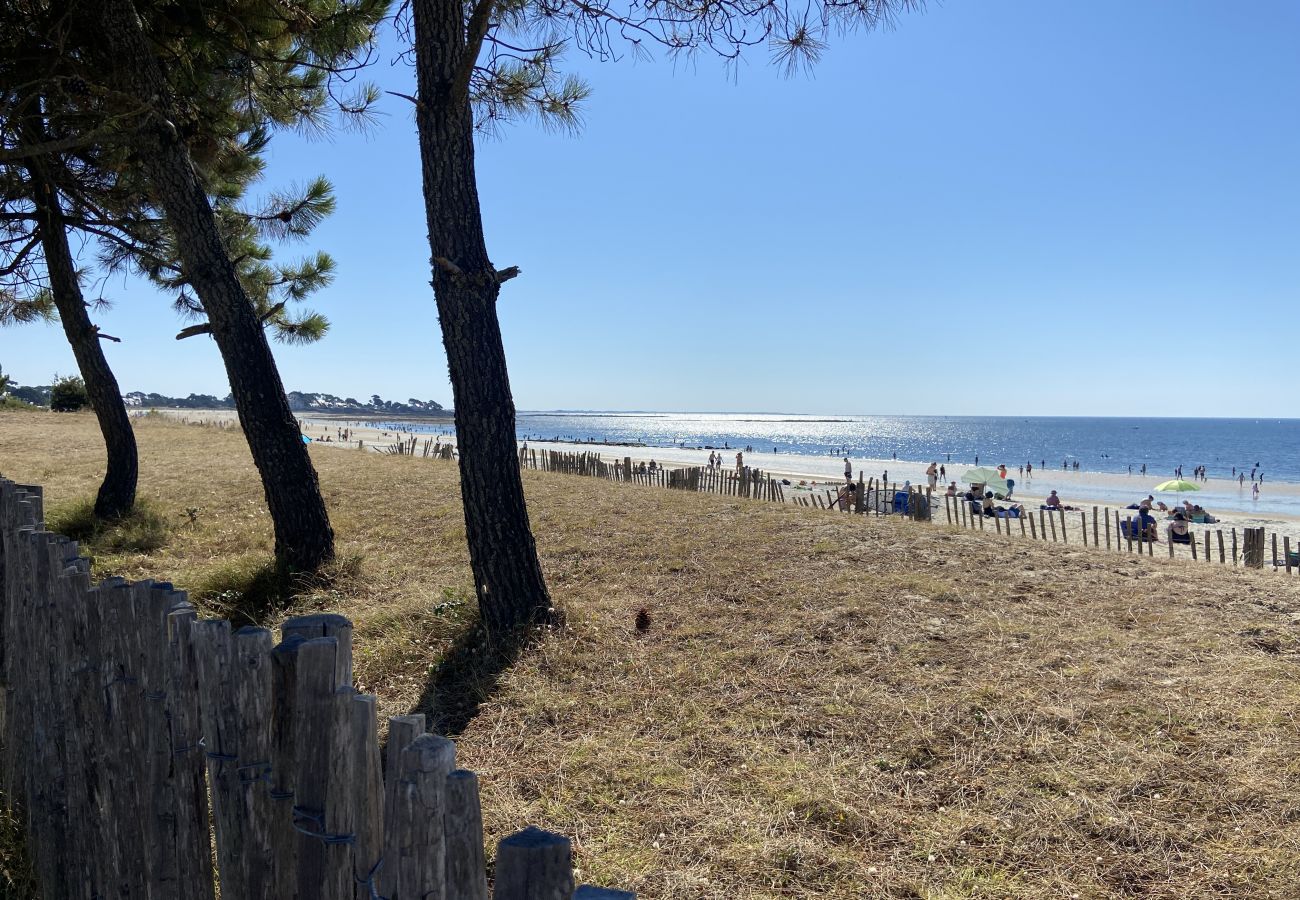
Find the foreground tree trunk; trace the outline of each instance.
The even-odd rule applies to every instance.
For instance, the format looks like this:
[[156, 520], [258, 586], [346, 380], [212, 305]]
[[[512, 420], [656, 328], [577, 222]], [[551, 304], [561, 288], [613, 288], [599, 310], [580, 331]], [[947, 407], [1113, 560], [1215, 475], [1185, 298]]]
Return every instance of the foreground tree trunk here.
[[[33, 203], [37, 213], [41, 244], [48, 272], [50, 289], [66, 337], [70, 344], [105, 443], [107, 462], [105, 475], [97, 494], [94, 510], [95, 516], [102, 519], [120, 518], [130, 512], [134, 505], [138, 476], [138, 458], [136, 441], [127, 411], [114, 375], [105, 357], [97, 329], [90, 320], [79, 283], [74, 259], [69, 246], [62, 207], [57, 192], [44, 169], [45, 160], [36, 157], [28, 167]], [[35, 124], [38, 111], [32, 109], [24, 132], [31, 143], [38, 144], [45, 139], [44, 130]]]
[[465, 52], [463, 4], [440, 0], [415, 0], [413, 5], [418, 93], [417, 118], [429, 239], [434, 261], [433, 284], [452, 384], [467, 538], [481, 618], [490, 633], [502, 635], [520, 624], [545, 620], [551, 605], [529, 524], [516, 447], [515, 413], [495, 305], [501, 285], [486, 251], [474, 167], [473, 120], [467, 92], [457, 84], [456, 73]]
[[51, 291], [66, 336], [70, 344], [105, 443], [107, 454], [106, 472], [98, 492], [94, 509], [96, 517], [106, 519], [120, 518], [131, 511], [134, 505], [138, 475], [137, 445], [129, 417], [114, 375], [104, 355], [97, 329], [90, 321], [78, 281], [57, 195], [45, 184], [33, 177], [40, 224], [42, 246], [49, 273]]
[[275, 553], [281, 563], [299, 571], [312, 571], [334, 556], [333, 534], [315, 471], [291, 411], [265, 334], [220, 237], [211, 206], [185, 146], [172, 124], [168, 91], [157, 61], [152, 55], [133, 6], [128, 0], [100, 0], [75, 5], [82, 20], [81, 48], [93, 57], [111, 85], [126, 96], [150, 99], [154, 114], [136, 135], [136, 148], [143, 168], [175, 234], [184, 269], [207, 314], [226, 369], [241, 424], [260, 475], [275, 533]]

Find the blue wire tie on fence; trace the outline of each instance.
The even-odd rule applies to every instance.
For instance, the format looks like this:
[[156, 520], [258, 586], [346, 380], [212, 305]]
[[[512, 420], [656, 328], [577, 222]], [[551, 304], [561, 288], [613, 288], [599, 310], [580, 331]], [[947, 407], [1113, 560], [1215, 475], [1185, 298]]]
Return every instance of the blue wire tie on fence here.
[[[355, 843], [356, 839], [355, 833], [332, 834], [325, 831], [324, 816], [323, 812], [314, 812], [299, 806], [294, 806], [292, 810], [293, 826], [296, 831], [305, 835], [317, 838], [327, 845], [338, 844], [344, 844], [349, 845]], [[316, 824], [318, 830], [314, 831], [301, 827], [298, 823], [299, 819]]]
[[377, 874], [381, 869], [384, 861], [382, 855], [371, 868], [364, 878], [359, 878], [354, 874], [353, 876], [356, 883], [365, 887], [369, 900], [389, 900], [391, 899], [383, 895], [379, 894], [375, 881]]

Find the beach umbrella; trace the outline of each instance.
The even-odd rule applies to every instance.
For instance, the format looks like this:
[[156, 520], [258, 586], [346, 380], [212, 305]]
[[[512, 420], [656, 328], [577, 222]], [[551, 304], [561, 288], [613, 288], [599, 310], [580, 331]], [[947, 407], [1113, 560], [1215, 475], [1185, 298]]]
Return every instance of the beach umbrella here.
[[974, 484], [981, 483], [986, 485], [989, 489], [1005, 491], [1007, 487], [1006, 482], [995, 469], [984, 467], [976, 467], [964, 473], [962, 479], [965, 483]]
[[1153, 489], [1158, 492], [1175, 492], [1198, 491], [1201, 489], [1199, 485], [1185, 480], [1176, 479], [1163, 482]]

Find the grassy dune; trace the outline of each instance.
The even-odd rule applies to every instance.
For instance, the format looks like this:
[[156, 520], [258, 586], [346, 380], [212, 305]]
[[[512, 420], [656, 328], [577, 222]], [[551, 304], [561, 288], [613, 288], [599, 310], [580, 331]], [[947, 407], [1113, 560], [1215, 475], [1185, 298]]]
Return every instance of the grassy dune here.
[[[1300, 580], [1028, 542], [973, 532], [528, 472], [524, 478], [544, 569], [568, 625], [544, 634], [498, 679], [468, 679], [483, 702], [458, 737], [462, 764], [481, 773], [490, 842], [528, 822], [570, 834], [584, 879], [638, 890], [643, 898], [1294, 897], [1300, 880], [1300, 634]], [[408, 712], [465, 685], [437, 667], [474, 619], [455, 464], [313, 447], [342, 555], [332, 579], [304, 589], [284, 613], [335, 609], [354, 619], [360, 687], [380, 695], [384, 715]], [[255, 472], [239, 433], [147, 420], [140, 422], [141, 492], [150, 515], [137, 534], [92, 536], [98, 573], [173, 579], [214, 612], [246, 612], [269, 558], [270, 530]], [[103, 453], [90, 416], [0, 412], [0, 473], [47, 486], [48, 519], [75, 527], [97, 484]], [[639, 637], [633, 620], [644, 605], [653, 622]]]

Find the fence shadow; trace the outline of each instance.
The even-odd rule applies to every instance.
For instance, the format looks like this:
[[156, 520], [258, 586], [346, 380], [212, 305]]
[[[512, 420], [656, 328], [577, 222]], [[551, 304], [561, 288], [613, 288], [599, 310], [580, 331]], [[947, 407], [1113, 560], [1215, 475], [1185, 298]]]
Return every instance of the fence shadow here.
[[515, 663], [535, 639], [536, 631], [529, 627], [520, 627], [508, 636], [489, 639], [482, 626], [476, 625], [459, 637], [432, 673], [411, 713], [425, 715], [430, 732], [448, 737], [458, 737], [478, 714], [482, 704], [491, 698], [498, 688], [501, 675]]

